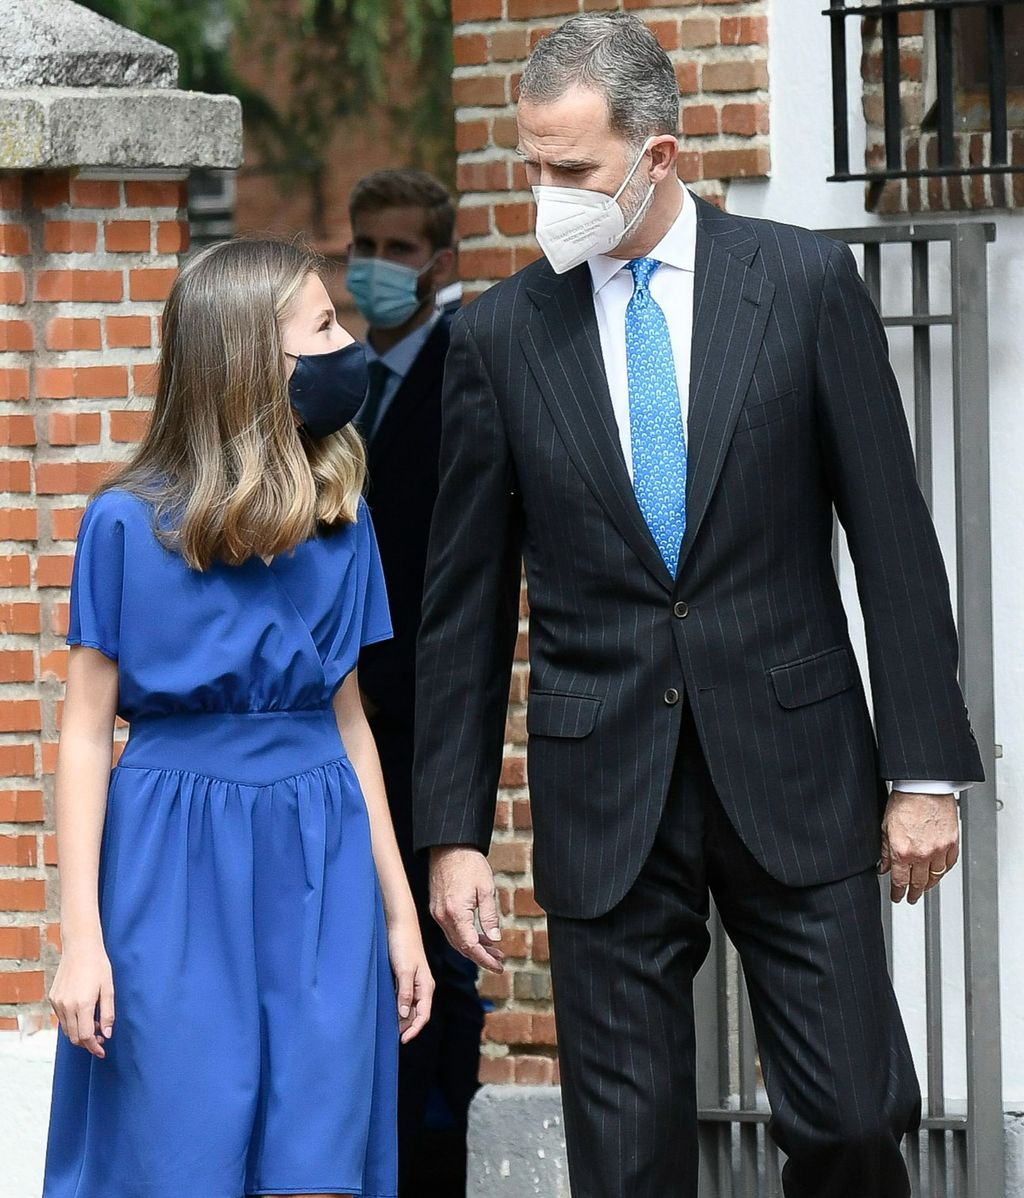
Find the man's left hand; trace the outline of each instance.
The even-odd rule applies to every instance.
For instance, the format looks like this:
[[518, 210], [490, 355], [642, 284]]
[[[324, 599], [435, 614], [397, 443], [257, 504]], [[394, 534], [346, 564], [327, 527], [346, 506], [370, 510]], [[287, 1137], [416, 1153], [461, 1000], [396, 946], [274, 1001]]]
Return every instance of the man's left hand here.
[[906, 793], [894, 790], [889, 797], [882, 828], [882, 852], [879, 872], [891, 874], [891, 899], [898, 903], [906, 896], [910, 904], [916, 903], [924, 893], [934, 887], [957, 862], [959, 854], [959, 827], [957, 806], [954, 794], [934, 795]]

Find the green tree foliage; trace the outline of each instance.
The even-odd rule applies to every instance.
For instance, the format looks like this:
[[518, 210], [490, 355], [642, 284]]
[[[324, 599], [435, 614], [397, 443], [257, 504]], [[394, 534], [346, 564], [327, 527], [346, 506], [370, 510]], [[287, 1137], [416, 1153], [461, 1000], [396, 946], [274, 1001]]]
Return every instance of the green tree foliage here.
[[[321, 208], [326, 157], [338, 122], [383, 106], [409, 143], [416, 162], [450, 181], [454, 171], [453, 118], [450, 86], [452, 29], [449, 0], [173, 0], [83, 0], [85, 6], [174, 49], [179, 57], [182, 88], [235, 94], [241, 99], [248, 129], [258, 143], [266, 171], [280, 175], [285, 183], [305, 178], [313, 190], [316, 208]], [[260, 57], [266, 77], [284, 82], [285, 101], [278, 103], [242, 79], [232, 62], [232, 38], [241, 40]]]

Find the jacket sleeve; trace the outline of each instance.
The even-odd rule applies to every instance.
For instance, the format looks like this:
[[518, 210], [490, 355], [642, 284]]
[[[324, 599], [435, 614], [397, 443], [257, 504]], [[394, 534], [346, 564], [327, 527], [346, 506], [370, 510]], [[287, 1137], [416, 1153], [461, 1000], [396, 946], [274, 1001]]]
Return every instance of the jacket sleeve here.
[[415, 848], [449, 844], [472, 845], [487, 853], [491, 839], [501, 764], [511, 671], [517, 634], [521, 572], [521, 521], [514, 467], [492, 383], [465, 314], [455, 318], [444, 383], [439, 494], [432, 523], [417, 661], [417, 716], [413, 812]]
[[860, 278], [852, 252], [844, 243], [834, 243], [827, 258], [818, 318], [816, 377], [818, 416], [828, 481], [837, 513], [846, 532], [865, 622], [880, 773], [883, 778], [983, 780], [983, 768], [958, 681], [958, 645], [944, 564], [931, 517], [917, 481], [912, 444], [881, 321]]

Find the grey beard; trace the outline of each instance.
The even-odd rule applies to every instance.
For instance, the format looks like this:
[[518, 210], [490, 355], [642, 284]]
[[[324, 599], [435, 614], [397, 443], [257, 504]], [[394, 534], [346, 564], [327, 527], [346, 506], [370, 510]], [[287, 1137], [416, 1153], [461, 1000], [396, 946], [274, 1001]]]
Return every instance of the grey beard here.
[[625, 226], [629, 230], [625, 237], [633, 238], [641, 228], [654, 197], [648, 181], [643, 176], [632, 179], [620, 200], [620, 205], [623, 211]]

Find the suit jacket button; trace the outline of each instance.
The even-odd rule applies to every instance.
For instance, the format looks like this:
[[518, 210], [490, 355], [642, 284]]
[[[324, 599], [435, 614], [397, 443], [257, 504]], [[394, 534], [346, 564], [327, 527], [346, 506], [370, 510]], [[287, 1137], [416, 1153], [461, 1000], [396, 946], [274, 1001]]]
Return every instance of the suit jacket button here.
[[665, 691], [664, 698], [665, 705], [673, 706], [677, 704], [681, 698], [678, 690], [674, 688], [669, 688]]
[[687, 603], [683, 601], [677, 601], [673, 607], [673, 612], [675, 616], [681, 619], [687, 617], [689, 613], [689, 608]]

